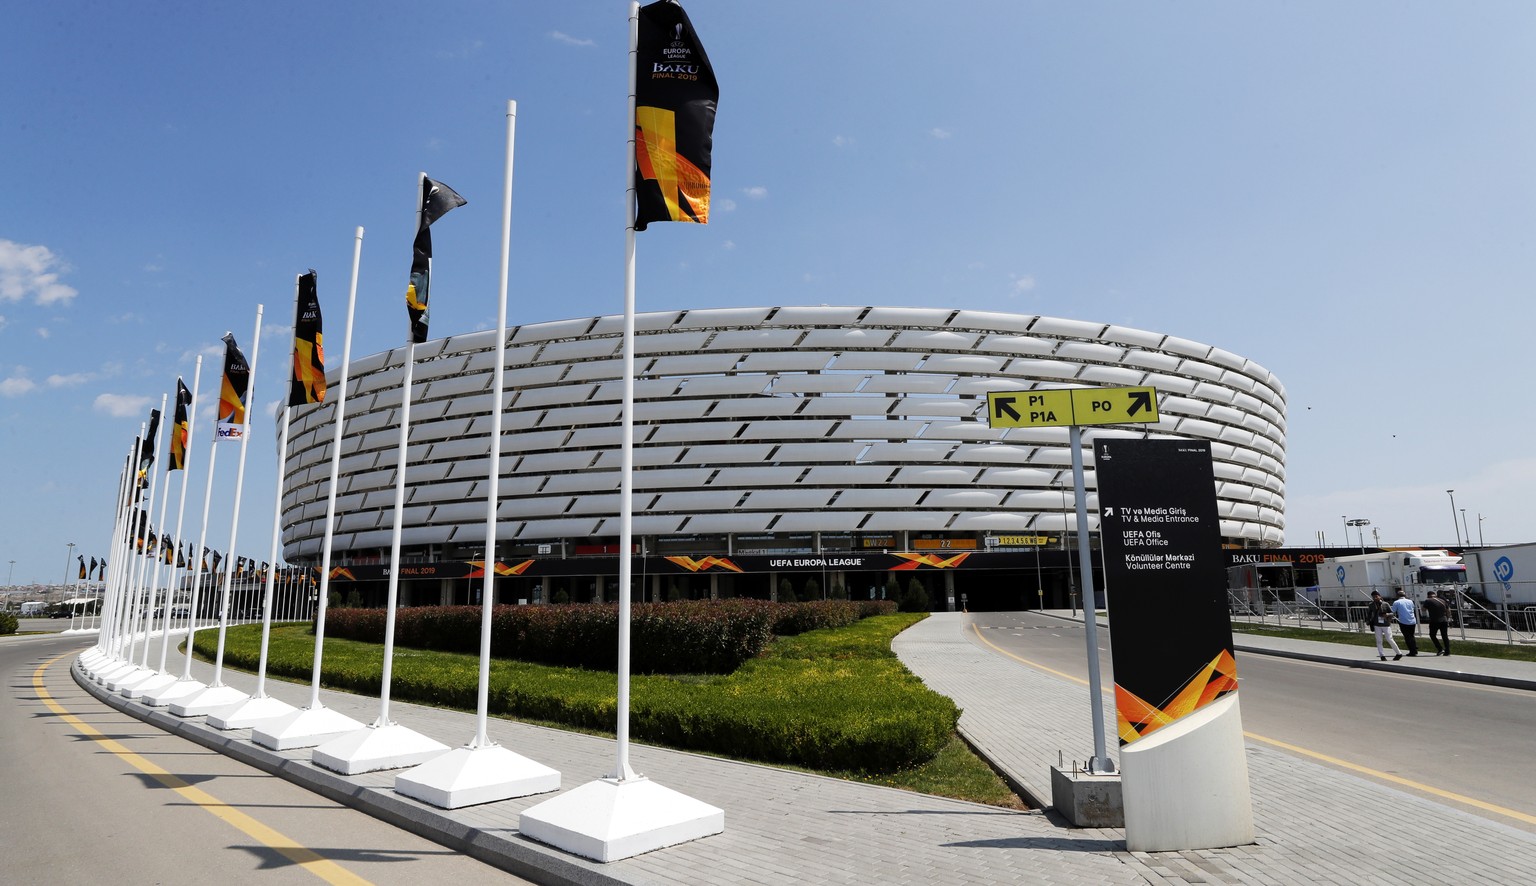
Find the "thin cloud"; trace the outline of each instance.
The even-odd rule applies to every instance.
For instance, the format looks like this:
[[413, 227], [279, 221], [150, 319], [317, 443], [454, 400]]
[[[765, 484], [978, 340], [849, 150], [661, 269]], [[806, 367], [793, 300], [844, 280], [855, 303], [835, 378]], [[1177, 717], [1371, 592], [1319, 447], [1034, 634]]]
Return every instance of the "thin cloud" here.
[[45, 327], [41, 327], [36, 330], [38, 336], [46, 340], [51, 337], [51, 332], [49, 328]]
[[66, 375], [55, 374], [48, 377], [45, 381], [46, 385], [51, 388], [70, 387], [81, 385], [93, 380], [97, 377], [95, 373], [74, 373]]
[[735, 201], [724, 197], [712, 200], [711, 209], [721, 212], [732, 212], [738, 207]]
[[151, 402], [151, 398], [147, 396], [135, 395], [126, 395], [105, 393], [97, 396], [94, 401], [93, 406], [96, 411], [101, 412], [113, 417], [130, 417], [141, 414], [147, 409]]
[[952, 134], [949, 130], [937, 127], [929, 129], [928, 133], [932, 138], [940, 140], [945, 140], [950, 138]]
[[839, 134], [832, 137], [832, 143], [835, 147], [840, 148], [851, 147], [854, 143], [854, 138]]
[[1033, 291], [1036, 287], [1036, 279], [1031, 275], [1014, 277], [1011, 287], [1012, 294], [1017, 295], [1025, 294]]
[[0, 239], [0, 301], [21, 301], [29, 297], [38, 305], [66, 304], [78, 294], [77, 290], [59, 281], [60, 274], [70, 270], [66, 263], [45, 246], [20, 244], [6, 239]]
[[21, 396], [28, 393], [36, 388], [36, 383], [30, 379], [23, 376], [17, 376], [0, 380], [0, 396], [11, 397]]
[[556, 42], [571, 46], [584, 47], [593, 47], [597, 45], [595, 41], [587, 38], [577, 38], [559, 31], [554, 31], [549, 33], [549, 38]]
[[741, 189], [744, 194], [753, 199], [765, 199], [768, 193], [767, 188], [762, 186], [753, 186]]

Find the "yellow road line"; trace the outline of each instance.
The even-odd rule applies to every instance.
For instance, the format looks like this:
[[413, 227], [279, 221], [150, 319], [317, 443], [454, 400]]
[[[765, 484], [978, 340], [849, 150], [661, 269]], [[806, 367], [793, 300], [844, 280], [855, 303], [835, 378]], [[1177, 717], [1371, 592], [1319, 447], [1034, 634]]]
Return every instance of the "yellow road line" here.
[[[1367, 767], [1245, 730], [1244, 734], [1247, 738], [1377, 779], [1409, 788], [1536, 826], [1536, 816], [1493, 804]], [[983, 635], [974, 621], [970, 626], [977, 639], [987, 647], [998, 653], [1028, 666], [1082, 685], [1089, 685], [1087, 680], [1047, 667], [1014, 654], [994, 644]], [[1101, 693], [1107, 696], [1111, 695], [1110, 690], [1101, 688]]]
[[33, 674], [33, 687], [47, 707], [77, 731], [95, 741], [101, 748], [110, 752], [190, 802], [222, 820], [328, 883], [361, 886], [370, 882], [296, 842], [247, 814], [226, 804], [204, 791], [191, 785], [102, 733], [70, 713], [54, 699], [44, 686], [43, 675], [47, 668], [63, 658], [77, 653], [69, 652], [42, 663]]

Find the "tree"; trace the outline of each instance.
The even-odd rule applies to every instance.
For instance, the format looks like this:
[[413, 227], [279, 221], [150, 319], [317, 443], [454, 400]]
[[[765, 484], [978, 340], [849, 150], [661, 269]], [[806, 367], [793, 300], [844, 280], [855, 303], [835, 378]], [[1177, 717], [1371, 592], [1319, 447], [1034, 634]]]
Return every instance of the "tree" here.
[[909, 583], [907, 591], [901, 598], [899, 602], [899, 607], [902, 611], [911, 612], [927, 612], [930, 604], [930, 598], [926, 589], [918, 578], [914, 576]]
[[793, 590], [792, 582], [786, 577], [780, 580], [777, 597], [779, 602], [795, 602], [797, 599]]
[[808, 600], [817, 600], [821, 598], [820, 585], [816, 578], [812, 577], [806, 580], [803, 590], [803, 599]]

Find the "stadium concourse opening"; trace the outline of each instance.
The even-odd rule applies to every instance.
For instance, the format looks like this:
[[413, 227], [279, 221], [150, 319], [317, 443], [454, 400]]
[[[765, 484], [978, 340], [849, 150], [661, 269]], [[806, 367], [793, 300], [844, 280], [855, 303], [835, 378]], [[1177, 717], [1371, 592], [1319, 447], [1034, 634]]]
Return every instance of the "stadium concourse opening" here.
[[[743, 597], [769, 600], [884, 599], [901, 600], [920, 588], [930, 610], [1001, 611], [1078, 606], [1081, 582], [1075, 549], [1058, 547], [1003, 551], [867, 552], [637, 555], [633, 563], [633, 603]], [[496, 561], [496, 603], [519, 604], [617, 601], [619, 558], [611, 553], [563, 555], [557, 543], [526, 556], [503, 556]], [[463, 557], [401, 563], [400, 605], [478, 605], [486, 582], [483, 561], [474, 553]], [[333, 567], [330, 586], [333, 599], [351, 606], [383, 606], [387, 595], [387, 562], [369, 557]]]

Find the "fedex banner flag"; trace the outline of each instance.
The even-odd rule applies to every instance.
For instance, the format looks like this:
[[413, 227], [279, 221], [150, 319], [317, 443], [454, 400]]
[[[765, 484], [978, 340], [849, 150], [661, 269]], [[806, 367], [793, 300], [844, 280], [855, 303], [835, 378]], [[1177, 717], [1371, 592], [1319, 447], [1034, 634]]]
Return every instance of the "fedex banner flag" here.
[[1112, 629], [1112, 654], [1120, 744], [1129, 744], [1237, 689], [1226, 589], [1225, 557], [1222, 549], [1210, 444], [1183, 440], [1105, 439], [1094, 442], [1102, 548]]

